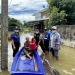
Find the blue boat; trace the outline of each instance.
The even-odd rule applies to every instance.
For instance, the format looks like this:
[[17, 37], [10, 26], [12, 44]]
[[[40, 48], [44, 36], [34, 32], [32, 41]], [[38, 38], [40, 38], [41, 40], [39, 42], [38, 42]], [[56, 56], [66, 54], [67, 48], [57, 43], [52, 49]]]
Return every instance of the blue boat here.
[[43, 65], [40, 57], [37, 52], [38, 51], [34, 51], [34, 55], [31, 57], [34, 59], [31, 60], [27, 57], [25, 57], [23, 52], [24, 48], [23, 46], [22, 48], [15, 56], [13, 60], [13, 62], [11, 68], [10, 75], [45, 75], [45, 73]]

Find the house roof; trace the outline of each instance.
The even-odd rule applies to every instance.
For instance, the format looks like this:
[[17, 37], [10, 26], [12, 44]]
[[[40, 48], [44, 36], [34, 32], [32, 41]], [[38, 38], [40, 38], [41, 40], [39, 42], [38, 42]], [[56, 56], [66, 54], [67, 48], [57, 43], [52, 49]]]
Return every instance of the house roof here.
[[46, 19], [41, 19], [29, 21], [28, 23], [32, 22], [36, 22], [40, 21], [49, 20], [49, 18], [44, 18]]
[[35, 16], [39, 13], [41, 13], [47, 10], [47, 8], [44, 9], [38, 12], [33, 14], [33, 16]]

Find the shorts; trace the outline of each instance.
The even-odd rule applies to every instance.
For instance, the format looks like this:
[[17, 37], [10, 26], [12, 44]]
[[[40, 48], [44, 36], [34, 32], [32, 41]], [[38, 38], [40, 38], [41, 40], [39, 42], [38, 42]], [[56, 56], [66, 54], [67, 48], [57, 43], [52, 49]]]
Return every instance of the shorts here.
[[41, 40], [39, 45], [40, 45], [42, 50], [44, 51], [44, 45], [43, 40]]
[[31, 54], [33, 54], [33, 50], [30, 50], [24, 49], [24, 54], [26, 55], [30, 53]]
[[44, 51], [48, 51], [49, 53], [49, 41], [47, 40], [48, 41], [44, 41]]

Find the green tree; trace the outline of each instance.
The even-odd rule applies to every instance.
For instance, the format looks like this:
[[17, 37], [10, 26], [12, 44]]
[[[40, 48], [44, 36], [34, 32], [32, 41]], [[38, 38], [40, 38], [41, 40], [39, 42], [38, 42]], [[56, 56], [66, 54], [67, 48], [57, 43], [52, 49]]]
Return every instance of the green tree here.
[[12, 31], [13, 30], [15, 26], [18, 26], [21, 30], [22, 24], [19, 20], [12, 18], [9, 17], [8, 20], [8, 29]]
[[[11, 19], [8, 15], [8, 30], [12, 31], [13, 30], [15, 26], [18, 26], [21, 30], [23, 25], [19, 20], [12, 18]], [[1, 24], [1, 13], [0, 15], [0, 26]]]
[[49, 24], [52, 25], [59, 25], [66, 24], [66, 21], [65, 16], [67, 16], [67, 14], [65, 13], [66, 12], [62, 10], [59, 14], [59, 11], [58, 13], [59, 9], [55, 7], [53, 7], [53, 9], [51, 13], [50, 12], [50, 17]]
[[50, 24], [49, 26], [49, 20], [45, 20], [44, 23], [45, 27], [49, 28]]
[[[55, 16], [52, 16], [52, 15], [55, 15], [55, 14], [59, 15], [59, 16], [58, 15], [56, 20], [57, 20], [57, 22], [55, 22], [55, 26], [57, 24], [61, 25], [61, 24], [68, 24], [68, 25], [72, 25], [75, 24], [75, 21], [74, 21], [75, 20], [75, 0], [47, 0], [48, 1], [48, 5], [49, 5], [48, 8], [49, 8], [49, 13], [50, 13], [50, 21], [52, 21], [52, 22], [49, 22], [53, 24], [53, 20], [55, 20], [53, 18], [55, 18]], [[53, 14], [55, 10], [56, 13], [55, 14]], [[61, 20], [58, 20], [58, 18]], [[57, 10], [57, 11], [56, 11]], [[51, 16], [52, 16], [52, 17]]]

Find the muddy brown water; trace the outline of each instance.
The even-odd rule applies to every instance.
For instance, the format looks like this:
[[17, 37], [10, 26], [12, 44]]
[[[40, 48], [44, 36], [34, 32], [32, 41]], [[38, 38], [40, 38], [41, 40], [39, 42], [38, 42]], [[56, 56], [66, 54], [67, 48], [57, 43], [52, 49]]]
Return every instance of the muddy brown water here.
[[64, 46], [62, 46], [60, 51], [59, 52], [59, 60], [57, 62], [56, 59], [52, 57], [51, 53], [50, 51], [50, 56], [48, 58], [50, 65], [59, 71], [60, 75], [75, 75], [75, 49], [73, 48], [68, 47]]
[[[44, 66], [47, 73], [46, 75], [50, 75], [49, 73], [50, 73], [51, 67], [54, 67], [58, 71], [59, 71], [60, 75], [75, 75], [75, 49], [74, 48], [70, 48], [70, 47], [62, 46], [60, 51], [59, 51], [59, 61], [57, 61], [55, 58], [52, 57], [51, 52], [51, 51], [49, 56], [47, 56], [47, 59], [48, 59], [50, 66], [50, 69], [49, 66], [45, 60]], [[8, 42], [8, 70], [5, 70], [5, 71], [1, 71], [1, 69], [0, 69], [0, 75], [9, 75], [10, 69], [11, 69], [12, 60], [14, 59], [12, 58], [12, 47], [11, 47], [11, 42]], [[32, 34], [29, 33], [23, 33], [21, 34], [21, 48], [23, 45], [24, 44], [25, 38], [26, 36], [29, 36], [31, 38], [32, 37]], [[52, 74], [51, 74], [52, 75]]]

